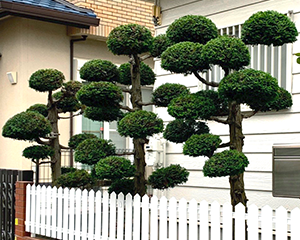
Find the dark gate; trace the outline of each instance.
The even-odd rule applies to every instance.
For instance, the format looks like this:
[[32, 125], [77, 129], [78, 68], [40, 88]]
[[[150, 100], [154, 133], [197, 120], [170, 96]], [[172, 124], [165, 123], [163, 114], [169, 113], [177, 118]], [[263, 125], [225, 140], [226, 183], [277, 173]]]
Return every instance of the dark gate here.
[[1, 231], [0, 240], [14, 240], [15, 226], [15, 184], [17, 180], [32, 181], [33, 175], [32, 171], [22, 171], [14, 170], [0, 169], [0, 208], [1, 212], [0, 213], [0, 217]]

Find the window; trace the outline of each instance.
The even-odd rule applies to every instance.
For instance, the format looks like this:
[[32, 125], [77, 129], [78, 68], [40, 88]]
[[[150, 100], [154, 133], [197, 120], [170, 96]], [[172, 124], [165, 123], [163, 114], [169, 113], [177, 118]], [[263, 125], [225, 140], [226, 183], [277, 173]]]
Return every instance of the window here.
[[[291, 71], [288, 71], [288, 66], [290, 66], [288, 59], [289, 45], [285, 44], [285, 45], [277, 47], [260, 45], [254, 46], [249, 46], [249, 50], [251, 58], [251, 62], [248, 67], [253, 69], [260, 70], [267, 72], [277, 79], [280, 86], [288, 90], [290, 86], [287, 82], [287, 80]], [[222, 69], [218, 66], [214, 66], [213, 69], [202, 75], [205, 78], [210, 81], [218, 82], [224, 77], [224, 73]], [[219, 29], [219, 35], [226, 35], [238, 37], [240, 38], [241, 36], [242, 25], [240, 24]]]

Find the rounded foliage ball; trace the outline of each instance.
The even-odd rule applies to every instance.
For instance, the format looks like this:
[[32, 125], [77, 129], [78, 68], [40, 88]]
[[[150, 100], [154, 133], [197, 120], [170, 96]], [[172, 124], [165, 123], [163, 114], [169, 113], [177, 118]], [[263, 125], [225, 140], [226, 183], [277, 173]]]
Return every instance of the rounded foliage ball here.
[[54, 155], [54, 150], [52, 147], [45, 145], [39, 145], [35, 146], [32, 146], [28, 147], [23, 150], [22, 156], [29, 159], [40, 160], [49, 158]]
[[[154, 84], [156, 77], [152, 69], [146, 64], [142, 62], [141, 61], [140, 76], [140, 81], [142, 86]], [[130, 63], [124, 63], [119, 67], [120, 77], [119, 83], [126, 85], [130, 85], [132, 84], [131, 79], [131, 67]]]
[[247, 158], [242, 152], [238, 152], [237, 150], [225, 150], [225, 151], [218, 153], [214, 154], [210, 159], [205, 162], [203, 169], [204, 176], [212, 177], [233, 176], [240, 174], [244, 172], [246, 167], [248, 166], [249, 162]]
[[222, 69], [227, 70], [231, 69], [238, 70], [250, 64], [250, 54], [247, 46], [240, 39], [224, 35], [214, 39], [210, 40], [203, 48], [203, 53], [202, 51], [204, 62], [215, 65], [219, 65]]
[[172, 142], [178, 143], [182, 143], [188, 140], [192, 135], [197, 134], [201, 134], [208, 133], [209, 129], [207, 125], [203, 122], [198, 122], [191, 120], [175, 119], [169, 123], [164, 131], [163, 136], [166, 139]]
[[155, 89], [155, 90], [152, 94], [152, 102], [154, 102], [157, 107], [167, 107], [172, 99], [173, 99], [179, 96], [189, 94], [190, 92], [188, 88], [186, 86], [179, 84], [166, 83]]
[[72, 81], [74, 80], [70, 81], [69, 81], [65, 83], [63, 83], [63, 88], [62, 86], [63, 91], [66, 95], [73, 96], [77, 93], [77, 92], [83, 85], [82, 83], [78, 81]]
[[157, 117], [158, 116], [154, 113], [143, 110], [138, 110], [138, 111], [127, 113], [118, 123], [118, 131], [121, 136], [128, 136], [134, 138], [146, 138], [147, 136], [151, 136], [154, 134], [159, 133], [163, 131], [163, 120]]
[[189, 174], [189, 172], [184, 168], [177, 164], [172, 165], [172, 164], [169, 166], [164, 168], [160, 168], [156, 170], [150, 175], [148, 179], [148, 183], [155, 189], [158, 189], [163, 190], [168, 188], [172, 188], [180, 184], [187, 182]]
[[124, 116], [124, 113], [118, 107], [114, 106], [107, 106], [103, 107], [86, 107], [84, 111], [84, 117], [85, 117], [94, 121], [104, 121], [109, 122], [113, 121], [118, 120]]
[[209, 19], [203, 16], [195, 15], [188, 15], [180, 18], [174, 21], [168, 28], [166, 34], [169, 39], [173, 42], [177, 43], [185, 41], [195, 42], [197, 43], [206, 44], [210, 40], [218, 36], [218, 30], [215, 24]]
[[122, 193], [123, 193], [125, 197], [128, 193], [132, 195], [133, 196], [135, 192], [134, 191], [134, 179], [125, 178], [121, 178], [123, 179], [120, 179], [113, 181], [108, 190], [109, 194], [113, 193], [113, 192], [117, 194]]
[[82, 141], [77, 147], [75, 153], [75, 161], [78, 162], [85, 164], [92, 165], [96, 164], [98, 161], [104, 158], [115, 154], [116, 147], [115, 146], [110, 140], [106, 140], [97, 138], [92, 138]]
[[131, 161], [125, 158], [116, 156], [111, 156], [100, 160], [95, 166], [95, 171], [97, 178], [102, 180], [107, 179], [114, 181], [115, 180], [123, 178], [132, 177], [133, 177], [135, 172], [135, 168], [131, 163]]
[[209, 69], [209, 64], [205, 60], [202, 53], [203, 49], [204, 48], [202, 44], [190, 42], [180, 42], [169, 47], [162, 53], [161, 58], [161, 67], [169, 71], [176, 73], [186, 74], [190, 74], [194, 72], [197, 72]]
[[218, 90], [220, 95], [231, 100], [237, 101], [239, 103], [244, 103], [248, 105], [255, 110], [259, 110], [267, 104], [272, 101], [276, 98], [279, 86], [276, 79], [274, 78], [268, 73], [262, 71], [251, 69], [247, 69], [238, 71], [231, 74], [221, 80]]
[[11, 138], [19, 140], [30, 140], [28, 141], [34, 140], [40, 137], [44, 137], [51, 132], [51, 125], [49, 121], [42, 115], [39, 113], [32, 111], [28, 111], [26, 112], [22, 112], [18, 114], [17, 114], [8, 120], [3, 127], [2, 132], [2, 136]]
[[74, 95], [72, 96], [64, 96], [64, 93], [60, 91], [52, 95], [55, 100], [59, 100], [56, 105], [59, 110], [64, 113], [69, 112], [74, 112], [78, 111], [81, 107], [81, 105]]
[[262, 44], [267, 45], [280, 46], [286, 43], [291, 43], [297, 41], [298, 32], [295, 25], [289, 17], [283, 14], [276, 11], [270, 10], [268, 11], [261, 11], [254, 14], [243, 24], [241, 39], [246, 43], [244, 44], [255, 45]]
[[153, 39], [152, 35], [150, 30], [143, 26], [136, 24], [129, 24], [127, 25], [122, 25], [115, 28], [111, 31], [106, 42], [109, 49], [113, 54], [118, 55], [124, 55], [139, 54], [148, 52], [152, 49]]
[[279, 87], [277, 91], [277, 95], [275, 99], [273, 101], [269, 102], [262, 107], [260, 111], [270, 111], [275, 110], [277, 111], [290, 108], [291, 107], [293, 103], [291, 94], [286, 90], [280, 87]]
[[97, 136], [93, 134], [87, 133], [82, 133], [74, 135], [69, 139], [68, 145], [70, 148], [75, 149], [76, 149], [78, 145], [82, 142], [87, 139], [97, 138]]
[[150, 52], [150, 53], [152, 57], [156, 57], [160, 58], [162, 53], [170, 46], [172, 45], [172, 44], [170, 40], [167, 36], [166, 34], [161, 34], [157, 36], [155, 36], [153, 42], [153, 46]]
[[172, 100], [168, 106], [168, 113], [172, 116], [176, 118], [187, 119], [191, 119], [195, 120], [197, 119], [201, 119], [205, 120], [208, 119], [216, 114], [218, 110], [214, 103], [211, 99], [201, 96], [198, 94], [192, 93], [194, 94], [191, 94], [180, 96]]
[[87, 62], [82, 66], [79, 72], [80, 72], [80, 78], [85, 80], [89, 82], [103, 82], [101, 81], [110, 82], [118, 82], [119, 80], [119, 73], [116, 65], [109, 61], [105, 60], [98, 59], [94, 59]]
[[29, 87], [35, 89], [36, 91], [43, 92], [52, 91], [56, 90], [61, 87], [62, 87], [63, 82], [65, 79], [63, 73], [55, 69], [42, 69], [37, 71], [32, 74], [29, 80]]
[[119, 106], [119, 104], [123, 99], [123, 94], [121, 88], [112, 83], [108, 82], [92, 82], [92, 83], [85, 85], [77, 92], [76, 96], [77, 98], [82, 104], [93, 107], [114, 106]]
[[48, 107], [44, 104], [35, 104], [31, 106], [26, 110], [26, 112], [29, 111], [34, 111], [39, 113], [45, 117], [47, 117], [48, 113]]
[[206, 134], [196, 135], [196, 134], [191, 136], [185, 143], [183, 147], [183, 154], [195, 157], [200, 156], [204, 156], [211, 157], [222, 141], [221, 140], [219, 136], [207, 133]]
[[71, 188], [80, 188], [85, 189], [89, 187], [93, 183], [93, 179], [92, 177], [86, 170], [82, 169], [75, 169], [77, 170], [73, 171], [63, 174], [56, 180], [56, 184], [54, 184], [58, 187], [61, 187], [66, 188], [64, 187]]

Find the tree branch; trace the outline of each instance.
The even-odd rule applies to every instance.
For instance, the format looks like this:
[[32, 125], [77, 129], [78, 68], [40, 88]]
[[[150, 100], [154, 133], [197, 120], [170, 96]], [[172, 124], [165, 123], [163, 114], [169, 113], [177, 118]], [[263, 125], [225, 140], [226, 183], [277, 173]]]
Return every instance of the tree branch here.
[[225, 124], [229, 124], [228, 120], [227, 119], [225, 120], [215, 117], [211, 117], [207, 120], [212, 120], [217, 122], [220, 123]]
[[121, 90], [124, 92], [131, 93], [132, 92], [131, 89], [130, 89], [127, 87], [120, 86]]
[[34, 139], [36, 140], [36, 142], [42, 145], [50, 145], [50, 142], [48, 141], [44, 141], [39, 138]]
[[218, 148], [221, 148], [230, 147], [230, 142], [226, 143], [224, 143], [219, 145]]
[[59, 115], [59, 119], [70, 119], [76, 116], [79, 116], [83, 114], [83, 110], [82, 110], [76, 114], [71, 115], [73, 116], [65, 117], [60, 117]]
[[70, 150], [71, 148], [61, 145], [60, 144], [60, 148], [63, 149]]
[[141, 57], [140, 56], [141, 61], [144, 61], [148, 59], [152, 58], [152, 56], [147, 54], [148, 55], [145, 55]]
[[134, 152], [125, 152], [123, 153], [117, 153], [114, 155], [119, 156], [130, 155], [134, 155]]
[[120, 105], [120, 109], [126, 110], [130, 112], [134, 112], [134, 109], [130, 108], [127, 106]]
[[255, 115], [260, 111], [258, 110], [254, 110], [256, 111], [253, 111], [247, 114], [242, 114], [242, 118], [245, 119], [250, 118]]
[[140, 101], [136, 103], [141, 106], [146, 106], [155, 105], [155, 103], [151, 102], [145, 103]]
[[55, 163], [51, 161], [43, 161], [39, 163], [39, 165], [44, 164], [51, 163]]
[[199, 80], [203, 83], [209, 86], [214, 87], [218, 87], [219, 85], [219, 83], [215, 82], [210, 82], [201, 77], [198, 72], [194, 71], [193, 72], [193, 73], [198, 79]]

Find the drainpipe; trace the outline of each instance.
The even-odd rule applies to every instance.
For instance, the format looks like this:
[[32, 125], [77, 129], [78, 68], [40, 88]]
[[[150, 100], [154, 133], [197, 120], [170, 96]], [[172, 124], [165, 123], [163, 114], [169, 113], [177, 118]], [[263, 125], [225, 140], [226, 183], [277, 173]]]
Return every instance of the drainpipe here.
[[[73, 61], [74, 55], [74, 44], [75, 42], [84, 41], [87, 39], [87, 35], [82, 35], [81, 38], [77, 39], [71, 39], [70, 42], [70, 80], [72, 81], [74, 77], [73, 71], [74, 69], [74, 65]], [[71, 111], [70, 116], [70, 139], [73, 135], [73, 114]], [[70, 153], [69, 164], [70, 167], [73, 167], [73, 153], [72, 149], [70, 149]]]

